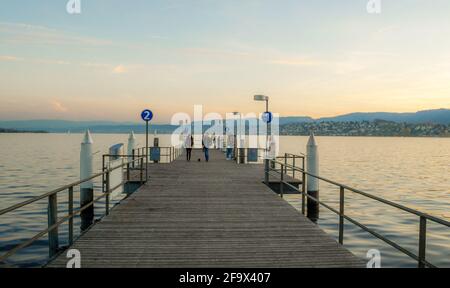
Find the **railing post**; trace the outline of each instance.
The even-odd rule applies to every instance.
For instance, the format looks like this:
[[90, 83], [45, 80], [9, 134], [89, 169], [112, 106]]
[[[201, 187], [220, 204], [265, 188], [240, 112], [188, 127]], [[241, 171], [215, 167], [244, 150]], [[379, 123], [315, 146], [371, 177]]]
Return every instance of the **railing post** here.
[[127, 180], [129, 183], [130, 179], [130, 163], [127, 163], [127, 169], [126, 167], [127, 171]]
[[143, 177], [143, 162], [144, 158], [140, 158], [140, 181], [142, 186], [144, 184]]
[[295, 172], [296, 164], [296, 157], [297, 156], [293, 155], [293, 163], [292, 167], [293, 166], [292, 172], [292, 176], [295, 180], [295, 174], [296, 170]]
[[69, 236], [68, 234], [69, 244], [70, 247], [73, 243], [73, 189], [74, 191], [73, 187], [70, 187], [68, 190], [68, 213], [70, 217], [69, 220], [68, 225], [69, 225], [68, 230]]
[[[57, 198], [57, 194], [53, 194], [48, 197], [48, 228], [49, 228], [57, 223], [58, 219], [58, 211]], [[53, 257], [57, 253], [59, 245], [58, 232], [58, 226], [48, 232], [49, 252], [49, 257]]]
[[132, 167], [135, 168], [135, 149], [133, 149], [132, 152]]
[[427, 219], [421, 215], [420, 219], [420, 223], [419, 242], [419, 260], [418, 267], [421, 268], [426, 268], [425, 260], [426, 258], [426, 241], [427, 235], [426, 237], [427, 229]]
[[343, 245], [344, 235], [344, 221], [345, 205], [344, 207], [345, 201], [345, 191], [344, 187], [340, 187], [340, 201], [339, 220], [339, 242], [342, 246]]
[[[105, 190], [105, 176], [106, 175], [102, 174], [102, 192], [106, 191]], [[103, 155], [102, 156], [102, 172], [106, 171], [105, 170], [105, 157], [107, 156]]]
[[284, 167], [285, 171], [285, 174], [287, 174], [287, 163], [288, 155], [289, 154], [285, 153], [285, 159], [284, 163], [285, 163]]
[[106, 173], [106, 187], [105, 208], [106, 212], [105, 215], [109, 215], [110, 193], [110, 172], [109, 169]]
[[286, 166], [285, 167], [282, 163], [281, 166], [281, 170], [280, 168], [281, 173], [280, 186], [280, 195], [282, 199], [284, 196], [284, 170]]
[[303, 169], [302, 174], [302, 214], [305, 215], [306, 213], [306, 175]]

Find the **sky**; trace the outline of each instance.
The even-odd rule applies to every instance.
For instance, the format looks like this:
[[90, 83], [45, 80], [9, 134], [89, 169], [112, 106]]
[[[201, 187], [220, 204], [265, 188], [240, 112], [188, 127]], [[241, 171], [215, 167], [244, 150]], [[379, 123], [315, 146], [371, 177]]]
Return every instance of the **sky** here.
[[367, 0], [138, 0], [81, 0], [81, 14], [69, 14], [66, 10], [67, 0], [0, 0], [0, 120], [50, 119], [136, 121], [144, 107], [154, 110], [156, 122], [167, 123], [175, 112], [193, 113], [193, 104], [202, 104], [205, 112], [225, 113], [235, 111], [256, 113], [264, 109], [263, 103], [253, 101], [253, 94], [270, 95], [270, 110], [284, 116], [331, 116], [353, 112], [411, 112], [427, 109], [450, 108], [450, 0], [381, 0], [381, 13], [367, 13]]

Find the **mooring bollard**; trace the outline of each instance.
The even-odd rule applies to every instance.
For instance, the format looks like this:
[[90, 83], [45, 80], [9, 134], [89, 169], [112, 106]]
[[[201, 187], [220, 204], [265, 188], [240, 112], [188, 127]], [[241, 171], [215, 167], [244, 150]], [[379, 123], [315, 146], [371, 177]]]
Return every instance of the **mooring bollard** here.
[[[58, 213], [57, 194], [53, 194], [48, 197], [48, 227], [49, 229], [57, 223], [58, 219]], [[59, 246], [58, 227], [54, 228], [48, 232], [49, 246], [49, 258], [53, 257], [57, 253]]]
[[130, 162], [134, 160], [134, 151], [136, 144], [136, 140], [134, 132], [132, 131], [129, 136], [128, 141], [127, 149], [128, 161]]
[[[319, 176], [319, 162], [318, 147], [313, 133], [312, 132], [307, 144], [307, 172], [313, 175]], [[319, 200], [319, 179], [309, 175], [307, 177], [307, 191], [308, 195], [315, 198], [315, 199]], [[319, 203], [309, 198], [307, 200], [307, 217], [315, 222], [319, 219]]]
[[[84, 136], [83, 141], [81, 144], [80, 159], [80, 180], [83, 180], [92, 177], [93, 173], [93, 158], [92, 147], [93, 141], [89, 130], [87, 130]], [[93, 201], [94, 194], [93, 191], [93, 181], [92, 180], [84, 182], [80, 186], [80, 208], [84, 207]], [[92, 204], [80, 213], [81, 221], [81, 230], [84, 231], [92, 225], [94, 217], [94, 205]]]

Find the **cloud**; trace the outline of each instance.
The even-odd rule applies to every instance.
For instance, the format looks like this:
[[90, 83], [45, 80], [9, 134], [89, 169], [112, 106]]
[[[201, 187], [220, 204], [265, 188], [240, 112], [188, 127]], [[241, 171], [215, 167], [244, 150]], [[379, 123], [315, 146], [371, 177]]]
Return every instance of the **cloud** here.
[[14, 56], [2, 55], [0, 55], [0, 61], [21, 61], [25, 60], [23, 58], [19, 58]]
[[107, 46], [112, 45], [112, 41], [99, 39], [97, 38], [82, 36], [70, 35], [63, 31], [43, 26], [32, 25], [23, 23], [16, 23], [0, 22], [0, 43], [4, 42], [16, 44], [30, 44], [49, 45], [94, 46]]
[[204, 56], [215, 56], [236, 57], [247, 57], [252, 56], [252, 54], [247, 52], [239, 51], [221, 50], [206, 48], [186, 48], [182, 50], [190, 54], [196, 54]]
[[54, 111], [59, 112], [67, 112], [68, 110], [68, 108], [64, 106], [61, 102], [55, 100], [51, 102], [52, 108], [53, 106]]
[[[14, 56], [4, 55], [0, 55], [0, 62], [5, 61], [12, 62], [25, 61], [31, 64], [56, 65], [73, 65], [81, 67], [85, 67], [89, 68], [100, 69], [106, 72], [111, 72], [114, 74], [122, 74], [127, 73], [131, 70], [140, 69], [146, 68], [146, 66], [141, 64], [137, 65], [129, 65], [125, 66], [121, 64], [117, 65], [104, 63], [88, 62], [72, 62], [65, 60], [37, 58], [30, 58], [26, 59]], [[51, 103], [55, 106], [61, 107], [57, 105], [55, 103]]]
[[114, 68], [112, 72], [115, 74], [122, 74], [128, 72], [128, 70], [125, 66], [121, 65], [119, 65], [115, 67]]
[[284, 58], [267, 61], [271, 64], [287, 66], [318, 66], [322, 64], [321, 62], [307, 57], [295, 57], [291, 58]]
[[31, 62], [39, 64], [57, 65], [71, 65], [71, 63], [67, 61], [63, 60], [59, 60], [45, 59], [32, 59]]

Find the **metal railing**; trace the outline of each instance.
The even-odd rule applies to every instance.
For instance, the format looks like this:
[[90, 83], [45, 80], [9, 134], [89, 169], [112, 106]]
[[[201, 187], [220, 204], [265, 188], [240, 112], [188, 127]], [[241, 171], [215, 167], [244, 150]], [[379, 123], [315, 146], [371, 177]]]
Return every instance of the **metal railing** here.
[[[73, 244], [74, 240], [74, 223], [73, 221], [75, 217], [91, 207], [96, 203], [105, 198], [105, 212], [103, 216], [109, 215], [110, 209], [110, 195], [119, 188], [131, 180], [130, 171], [139, 171], [139, 181], [142, 185], [147, 182], [146, 176], [147, 172], [148, 154], [145, 153], [145, 147], [133, 150], [133, 155], [116, 155], [106, 154], [102, 156], [102, 172], [96, 173], [90, 177], [64, 186], [1, 210], [0, 215], [1, 216], [32, 204], [44, 199], [48, 198], [48, 225], [46, 229], [42, 230], [31, 238], [15, 246], [4, 254], [0, 256], [0, 264], [21, 250], [29, 246], [48, 233], [49, 243], [49, 254], [50, 258], [57, 254], [59, 250], [59, 238], [58, 227], [64, 223], [68, 222], [68, 242], [69, 246]], [[84, 183], [94, 180], [101, 177], [102, 179], [102, 195], [94, 198], [92, 201], [77, 209], [74, 209], [74, 187], [77, 187]], [[68, 214], [61, 218], [58, 218], [58, 194], [64, 191], [68, 191]], [[167, 157], [168, 163], [172, 162], [181, 155], [181, 149], [177, 147], [158, 147], [167, 152], [159, 156], [163, 157]], [[114, 187], [110, 187], [110, 176], [112, 172], [118, 169], [122, 169], [122, 174], [125, 166], [126, 179]], [[127, 159], [127, 161], [112, 168], [106, 167], [106, 161], [108, 157], [113, 157]]]
[[[90, 177], [64, 186], [4, 209], [0, 210], [0, 216], [1, 216], [42, 200], [48, 197], [48, 227], [35, 235], [31, 238], [19, 244], [4, 254], [0, 256], [0, 263], [4, 261], [15, 254], [19, 251], [29, 246], [48, 233], [49, 243], [49, 256], [52, 257], [57, 254], [59, 247], [59, 240], [58, 227], [68, 221], [68, 238], [69, 246], [73, 244], [74, 240], [74, 235], [73, 231], [74, 225], [73, 221], [75, 217], [105, 197], [105, 215], [108, 215], [110, 210], [109, 203], [110, 194], [124, 184], [123, 182], [115, 187], [110, 187], [109, 182], [111, 172], [126, 166], [128, 176], [131, 165], [137, 163], [140, 171], [140, 179], [141, 183], [145, 183], [143, 176], [143, 172], [147, 167], [144, 168], [145, 156], [141, 156], [110, 169], [104, 169], [104, 171], [95, 174]], [[93, 180], [102, 177], [104, 189], [102, 195], [94, 198], [93, 200], [78, 209], [74, 209], [74, 199], [73, 201], [74, 188], [82, 184]], [[66, 190], [68, 194], [68, 214], [61, 218], [58, 218], [58, 204], [57, 195]]]
[[164, 157], [165, 161], [159, 161], [162, 163], [170, 163], [177, 159], [182, 153], [182, 148], [178, 147], [170, 146], [172, 147], [148, 147], [149, 151], [145, 154], [146, 147], [144, 147], [133, 149], [132, 154], [131, 156], [133, 160], [136, 157], [141, 157], [141, 156], [145, 157], [146, 154], [150, 157], [151, 155], [151, 150], [155, 148], [159, 148], [162, 153], [158, 156], [160, 156], [160, 160]]
[[[235, 153], [234, 157], [237, 163], [243, 164], [246, 163], [256, 163], [254, 164], [262, 163], [265, 158], [265, 148], [233, 148], [233, 153]], [[249, 151], [251, 150], [256, 150], [257, 156], [256, 154], [257, 158], [256, 161], [248, 161]], [[239, 159], [244, 159], [244, 162], [240, 162], [242, 161]]]
[[[419, 268], [436, 268], [436, 266], [426, 260], [427, 238], [427, 222], [430, 221], [450, 228], [450, 222], [387, 200], [348, 186], [307, 172], [304, 168], [304, 161], [303, 168], [297, 167], [296, 165], [288, 164], [286, 160], [282, 162], [277, 160], [267, 160], [273, 165], [268, 165], [269, 169], [265, 171], [265, 178], [268, 179], [268, 175], [275, 175], [271, 172], [276, 172], [275, 176], [280, 176], [280, 185], [281, 197], [283, 197], [284, 184], [297, 191], [302, 195], [301, 207], [301, 211], [305, 216], [306, 210], [306, 199], [309, 199], [333, 212], [339, 216], [339, 243], [343, 246], [344, 232], [344, 219], [355, 225], [391, 246], [404, 254], [417, 261]], [[348, 191], [371, 199], [419, 217], [419, 232], [418, 255], [405, 248], [345, 214], [345, 192]], [[339, 210], [335, 209], [327, 204], [308, 194], [306, 190], [306, 186], [307, 176], [323, 181], [339, 188]], [[291, 171], [296, 171], [301, 174], [302, 180], [302, 185], [301, 190], [284, 180], [287, 173], [286, 167]], [[292, 157], [292, 154], [286, 154], [285, 157], [278, 157], [282, 159], [288, 157]], [[276, 169], [276, 165], [280, 165], [280, 169]]]

